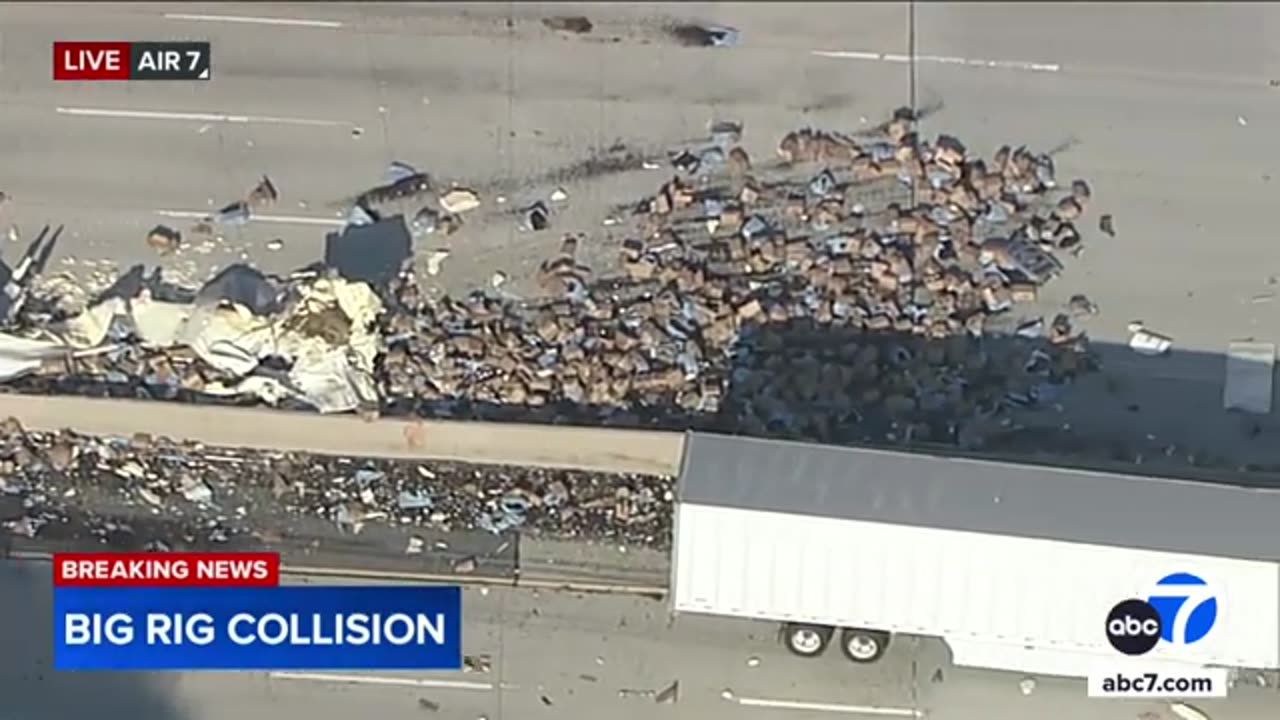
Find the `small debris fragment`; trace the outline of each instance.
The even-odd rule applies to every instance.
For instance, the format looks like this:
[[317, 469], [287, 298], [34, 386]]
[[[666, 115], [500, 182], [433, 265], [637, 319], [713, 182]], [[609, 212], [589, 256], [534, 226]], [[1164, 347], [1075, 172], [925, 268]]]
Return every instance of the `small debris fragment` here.
[[1132, 350], [1141, 355], [1150, 356], [1162, 355], [1170, 351], [1172, 344], [1172, 338], [1147, 330], [1143, 323], [1134, 321], [1128, 325], [1128, 330], [1131, 334], [1129, 345]]
[[423, 553], [425, 546], [425, 542], [421, 537], [415, 536], [410, 536], [407, 547], [406, 546], [405, 554], [414, 555]]
[[473, 191], [463, 188], [454, 188], [439, 198], [439, 202], [442, 209], [451, 214], [456, 215], [472, 210], [480, 206], [479, 196]]
[[1248, 122], [1246, 118], [1242, 115], [1237, 117], [1237, 123], [1241, 126], [1247, 126]]
[[358, 126], [354, 126], [351, 131], [351, 136], [356, 139], [360, 138], [364, 133], [364, 129]]
[[721, 698], [727, 701], [735, 701], [736, 697], [735, 693], [731, 689], [727, 689], [722, 690], [720, 694]]
[[168, 255], [178, 250], [181, 246], [181, 235], [178, 231], [163, 225], [156, 225], [149, 233], [146, 239], [147, 245], [162, 255]]
[[465, 655], [463, 659], [463, 668], [465, 672], [486, 673], [491, 671], [492, 664], [491, 657], [485, 653], [481, 655]]
[[9, 242], [18, 242], [20, 239], [20, 233], [18, 227], [15, 225], [11, 225], [7, 231], [7, 238]]
[[490, 284], [492, 288], [497, 289], [502, 287], [508, 280], [508, 276], [504, 273], [500, 271], [496, 271], [490, 278]]
[[450, 251], [445, 249], [438, 249], [431, 252], [426, 259], [426, 270], [429, 276], [437, 276], [441, 271], [443, 262], [450, 256]]
[[553, 202], [565, 202], [568, 198], [568, 193], [562, 188], [557, 188], [549, 194], [549, 199]]
[[598, 677], [594, 675], [588, 674], [579, 674], [579, 678], [584, 681], [593, 683], [598, 682]]
[[282, 250], [284, 246], [284, 241], [280, 238], [274, 238], [267, 242], [265, 246], [266, 249], [273, 252]]
[[1019, 684], [1019, 689], [1024, 696], [1028, 696], [1032, 694], [1036, 688], [1037, 684], [1036, 679], [1029, 677], [1024, 677]]
[[747, 659], [746, 663], [748, 667], [753, 668], [758, 667], [761, 663], [760, 657], [752, 656]]
[[551, 706], [554, 704], [551, 698], [546, 695], [541, 695], [540, 699], [543, 705], [547, 706]]
[[678, 701], [679, 689], [679, 680], [672, 682], [669, 686], [658, 692], [654, 697], [655, 703], [662, 704], [672, 704]]
[[1116, 234], [1113, 216], [1109, 214], [1103, 214], [1099, 220], [1099, 227], [1100, 231], [1110, 237], [1114, 238]]
[[542, 19], [542, 24], [550, 30], [578, 34], [586, 34], [591, 32], [594, 26], [592, 22], [587, 18], [583, 16], [555, 16]]
[[1069, 300], [1067, 306], [1068, 310], [1073, 314], [1078, 315], [1097, 315], [1100, 309], [1086, 295], [1080, 294], [1074, 294]]
[[540, 201], [538, 201], [523, 211], [524, 215], [520, 225], [521, 230], [527, 232], [539, 232], [546, 229], [550, 226], [549, 217], [549, 212], [545, 204]]
[[277, 188], [268, 176], [264, 175], [258, 183], [250, 192], [247, 199], [250, 205], [257, 208], [266, 207], [272, 205], [278, 200], [279, 196]]
[[453, 572], [460, 574], [468, 574], [474, 572], [477, 568], [477, 561], [475, 557], [467, 557], [456, 562], [453, 567]]
[[426, 698], [418, 698], [418, 706], [422, 709], [433, 712], [437, 712], [440, 708], [439, 704]]
[[199, 504], [208, 504], [212, 502], [214, 497], [212, 489], [202, 480], [193, 477], [189, 475], [183, 475], [179, 482], [179, 490], [188, 501]]

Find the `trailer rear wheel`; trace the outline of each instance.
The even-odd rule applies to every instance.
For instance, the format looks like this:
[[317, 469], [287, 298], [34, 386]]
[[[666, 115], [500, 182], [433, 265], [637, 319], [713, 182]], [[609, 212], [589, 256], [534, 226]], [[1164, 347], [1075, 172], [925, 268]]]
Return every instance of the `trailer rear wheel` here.
[[783, 627], [784, 643], [792, 653], [804, 657], [815, 657], [821, 655], [827, 648], [834, 632], [833, 628], [821, 626], [800, 624], [788, 624]]
[[853, 662], [863, 664], [874, 662], [881, 658], [889, 645], [889, 634], [880, 631], [854, 628], [846, 628], [841, 631], [841, 648], [847, 658]]

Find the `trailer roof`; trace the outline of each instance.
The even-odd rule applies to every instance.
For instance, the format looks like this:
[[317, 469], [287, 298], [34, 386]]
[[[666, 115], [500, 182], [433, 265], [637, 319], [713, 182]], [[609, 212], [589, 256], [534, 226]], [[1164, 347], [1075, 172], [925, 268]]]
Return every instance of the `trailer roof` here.
[[689, 503], [1145, 549], [1191, 554], [1280, 562], [1280, 490], [1105, 473], [1093, 471], [697, 433], [688, 434], [679, 482], [679, 500]]

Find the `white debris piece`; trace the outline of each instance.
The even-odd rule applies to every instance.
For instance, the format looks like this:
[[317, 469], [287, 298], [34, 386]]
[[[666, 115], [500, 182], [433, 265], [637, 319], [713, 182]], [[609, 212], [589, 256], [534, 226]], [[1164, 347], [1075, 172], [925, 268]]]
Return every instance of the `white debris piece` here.
[[444, 260], [450, 256], [449, 250], [440, 249], [431, 252], [426, 259], [426, 270], [429, 276], [435, 276], [440, 273]]
[[760, 657], [753, 656], [748, 658], [746, 662], [747, 666], [753, 668], [758, 667], [761, 663]]
[[179, 481], [179, 490], [188, 501], [199, 504], [210, 504], [213, 500], [213, 491], [204, 481], [185, 474]]
[[267, 250], [272, 251], [278, 251], [284, 248], [284, 244], [283, 240], [279, 238], [275, 238], [267, 242], [265, 246]]
[[549, 199], [554, 202], [562, 202], [568, 199], [568, 193], [562, 188], [557, 188], [549, 194]]
[[721, 698], [727, 701], [735, 701], [736, 697], [735, 693], [731, 689], [725, 688], [727, 689], [722, 690], [720, 694]]
[[508, 281], [508, 277], [505, 273], [498, 271], [493, 274], [490, 281], [491, 286], [496, 289], [501, 287]]
[[408, 545], [405, 551], [406, 554], [421, 554], [424, 550], [425, 546], [425, 542], [421, 537], [413, 536], [409, 538]]
[[1172, 338], [1147, 330], [1142, 322], [1132, 322], [1127, 326], [1131, 336], [1129, 343], [1130, 348], [1137, 353], [1146, 356], [1157, 356], [1169, 352], [1172, 346]]
[[439, 202], [442, 209], [451, 214], [460, 214], [478, 208], [480, 204], [479, 196], [474, 191], [464, 188], [454, 188], [440, 197]]
[[1032, 694], [1036, 688], [1037, 684], [1036, 679], [1029, 677], [1024, 677], [1019, 684], [1019, 689], [1024, 696], [1028, 696]]

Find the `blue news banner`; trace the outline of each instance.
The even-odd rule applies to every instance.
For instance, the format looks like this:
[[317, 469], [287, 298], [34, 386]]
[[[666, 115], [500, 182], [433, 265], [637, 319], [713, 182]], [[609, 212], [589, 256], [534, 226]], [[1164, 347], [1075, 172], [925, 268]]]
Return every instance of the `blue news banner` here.
[[461, 593], [459, 587], [351, 586], [284, 586], [276, 587], [189, 587], [167, 588], [121, 587], [59, 587], [54, 590], [54, 667], [59, 670], [136, 670], [459, 669], [461, 665]]

